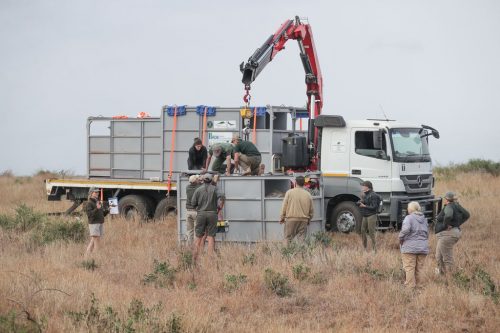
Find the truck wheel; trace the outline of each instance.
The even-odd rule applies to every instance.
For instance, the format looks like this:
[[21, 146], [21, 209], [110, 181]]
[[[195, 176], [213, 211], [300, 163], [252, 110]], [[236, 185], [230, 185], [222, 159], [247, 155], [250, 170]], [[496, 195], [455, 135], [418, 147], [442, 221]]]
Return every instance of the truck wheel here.
[[155, 211], [154, 215], [154, 219], [156, 220], [160, 220], [165, 218], [170, 215], [176, 216], [175, 215], [177, 212], [177, 198], [172, 196], [173, 197], [167, 197], [161, 200], [158, 204]]
[[127, 220], [147, 220], [151, 204], [149, 198], [144, 197], [139, 195], [127, 195], [120, 199], [118, 205], [120, 214]]
[[362, 217], [361, 213], [359, 209], [354, 202], [346, 201], [337, 205], [333, 210], [330, 221], [330, 224], [333, 231], [339, 231], [344, 233], [348, 233], [352, 231], [360, 232]]

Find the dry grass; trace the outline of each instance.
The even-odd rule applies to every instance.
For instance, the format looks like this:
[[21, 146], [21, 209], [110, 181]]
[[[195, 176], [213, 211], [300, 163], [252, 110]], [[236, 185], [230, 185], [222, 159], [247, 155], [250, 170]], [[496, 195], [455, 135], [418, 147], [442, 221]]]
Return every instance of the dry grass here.
[[[94, 259], [97, 266], [93, 271], [82, 266], [85, 244], [53, 243], [28, 252], [22, 238], [0, 229], [0, 315], [4, 316], [13, 309], [18, 315], [18, 322], [26, 324], [24, 309], [48, 332], [81, 331], [97, 331], [97, 326], [74, 326], [68, 311], [83, 312], [89, 308], [92, 293], [98, 299], [100, 312], [108, 305], [123, 318], [130, 318], [129, 308], [133, 298], [142, 301], [147, 308], [163, 303], [157, 318], [173, 333], [178, 327], [187, 332], [301, 332], [340, 331], [400, 332], [405, 331], [494, 332], [500, 329], [499, 306], [491, 295], [484, 295], [483, 282], [473, 277], [479, 268], [490, 275], [498, 289], [500, 276], [499, 220], [497, 199], [500, 195], [500, 179], [483, 174], [463, 174], [452, 180], [438, 182], [437, 194], [452, 188], [461, 195], [461, 201], [473, 214], [463, 228], [463, 237], [456, 247], [456, 262], [462, 269], [462, 279], [442, 280], [434, 276], [434, 260], [430, 255], [425, 265], [423, 289], [415, 294], [402, 286], [402, 274], [396, 234], [388, 233], [378, 235], [379, 251], [375, 254], [363, 252], [358, 235], [333, 235], [333, 245], [327, 248], [317, 247], [307, 252], [284, 258], [280, 244], [260, 244], [252, 246], [224, 244], [218, 246], [219, 256], [213, 260], [203, 256], [195, 268], [186, 267], [185, 251], [177, 247], [175, 224], [171, 221], [155, 224], [134, 225], [119, 219], [106, 221], [102, 252]], [[0, 177], [0, 214], [13, 214], [17, 204], [24, 203], [42, 212], [61, 210], [66, 203], [50, 203], [45, 200], [44, 188], [41, 177], [26, 178]], [[161, 288], [143, 282], [146, 274], [153, 273], [153, 259], [178, 267], [171, 285]], [[289, 296], [279, 297], [266, 287], [264, 273], [267, 267], [286, 276], [293, 291]], [[293, 268], [299, 265], [309, 268], [308, 278], [294, 279]], [[172, 313], [180, 317], [180, 323], [172, 321]], [[431, 245], [435, 249], [435, 238], [432, 234]]]

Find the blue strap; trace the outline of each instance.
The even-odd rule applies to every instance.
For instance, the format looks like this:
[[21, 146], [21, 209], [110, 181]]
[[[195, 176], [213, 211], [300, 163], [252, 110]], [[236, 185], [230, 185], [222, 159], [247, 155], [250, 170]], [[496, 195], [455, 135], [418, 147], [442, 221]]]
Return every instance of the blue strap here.
[[265, 115], [267, 111], [267, 107], [263, 106], [264, 107], [254, 107], [254, 109], [256, 112], [257, 116], [265, 116]]
[[205, 110], [206, 107], [207, 109], [207, 116], [215, 116], [216, 114], [216, 107], [211, 106], [199, 105], [196, 108], [196, 113], [200, 116], [204, 116]]
[[[164, 106], [164, 112], [166, 111], [168, 115], [168, 116], [173, 117], [175, 112], [176, 106]], [[177, 106], [177, 116], [182, 116], [186, 114], [186, 105], [181, 105], [183, 106]]]

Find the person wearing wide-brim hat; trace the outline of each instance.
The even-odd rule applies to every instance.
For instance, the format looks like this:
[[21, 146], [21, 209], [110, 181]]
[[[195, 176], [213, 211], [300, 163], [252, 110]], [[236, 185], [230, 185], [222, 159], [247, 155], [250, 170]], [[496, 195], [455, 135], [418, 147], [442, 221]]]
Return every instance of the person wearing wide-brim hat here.
[[452, 192], [447, 192], [443, 199], [444, 208], [437, 217], [437, 221], [444, 224], [444, 230], [436, 231], [437, 242], [436, 249], [436, 258], [438, 267], [437, 267], [436, 272], [440, 274], [446, 274], [451, 272], [454, 266], [453, 253], [454, 245], [458, 242], [461, 237], [460, 225], [468, 219], [470, 215], [469, 212], [458, 203], [456, 194]]
[[103, 231], [104, 217], [109, 213], [109, 209], [103, 207], [103, 203], [98, 200], [99, 196], [100, 190], [96, 188], [91, 188], [89, 191], [89, 196], [84, 208], [86, 214], [88, 218], [89, 228], [91, 238], [86, 250], [86, 256], [90, 255], [94, 250], [98, 250], [100, 246], [100, 239], [103, 235]]

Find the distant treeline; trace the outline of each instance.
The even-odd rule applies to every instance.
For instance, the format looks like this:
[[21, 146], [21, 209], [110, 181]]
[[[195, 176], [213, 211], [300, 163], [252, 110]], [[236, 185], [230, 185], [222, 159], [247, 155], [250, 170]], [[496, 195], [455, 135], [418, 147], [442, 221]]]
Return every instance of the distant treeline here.
[[462, 173], [475, 172], [488, 173], [494, 176], [500, 176], [500, 162], [495, 162], [491, 160], [477, 159], [470, 159], [467, 163], [456, 164], [452, 163], [447, 166], [438, 166], [434, 167], [434, 172], [438, 175], [444, 175], [444, 176], [457, 173]]

